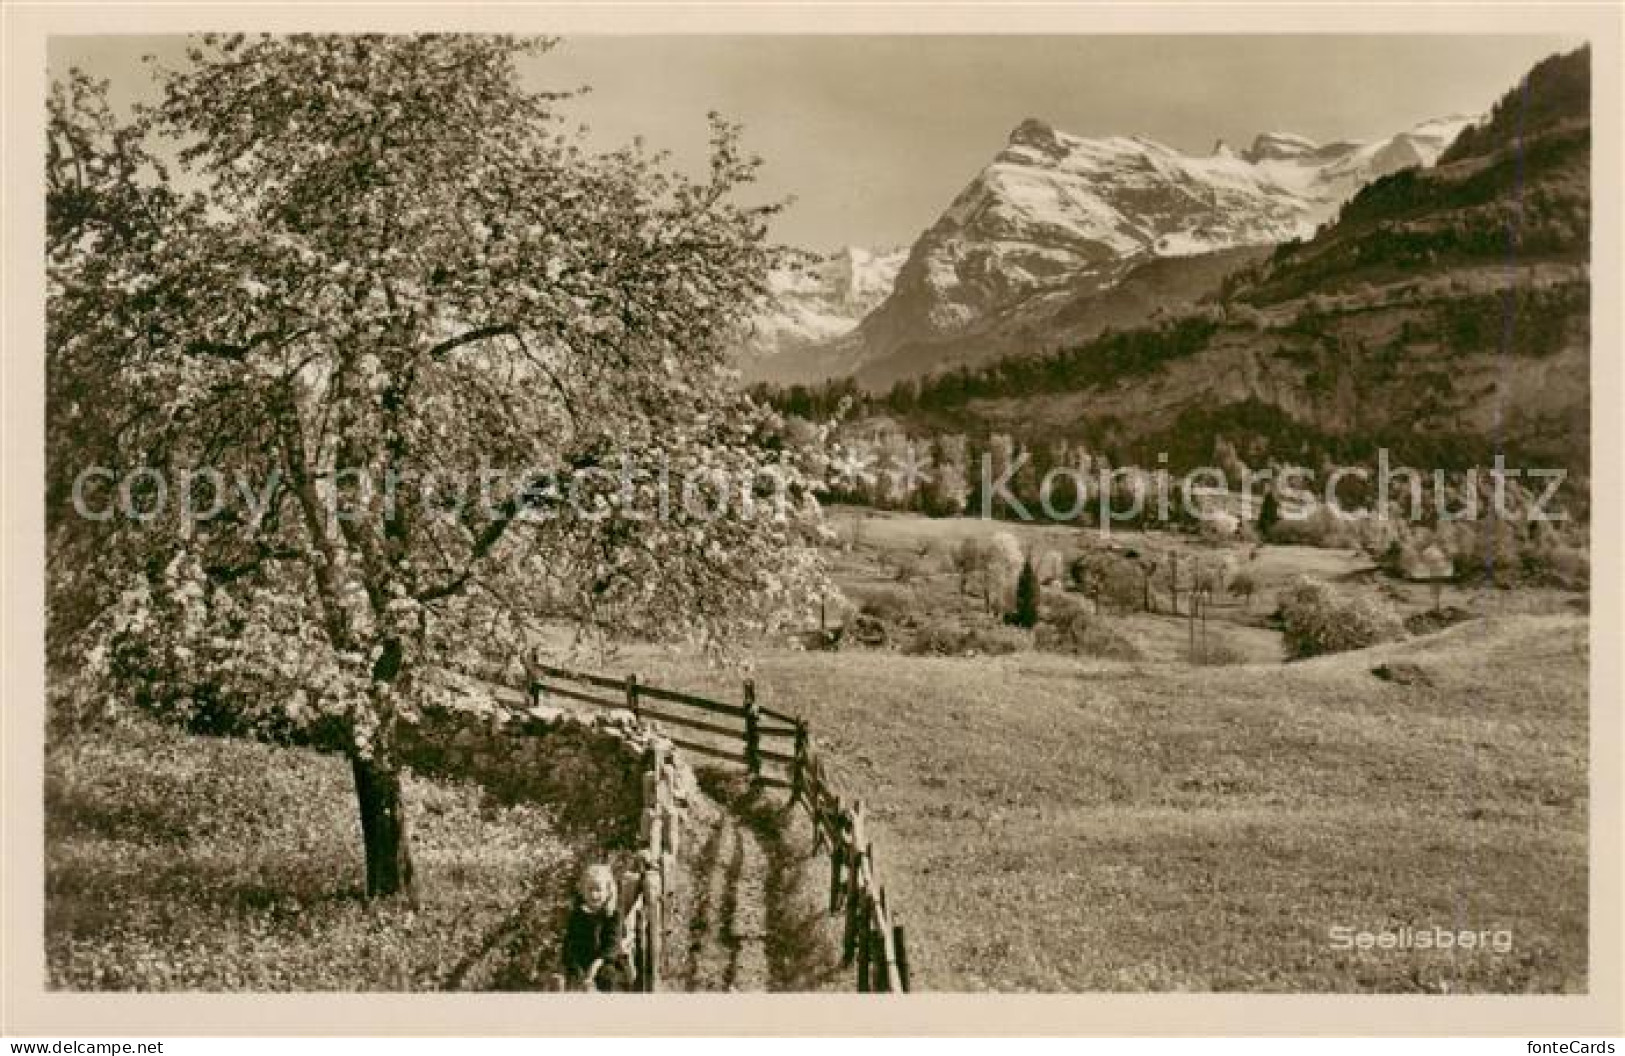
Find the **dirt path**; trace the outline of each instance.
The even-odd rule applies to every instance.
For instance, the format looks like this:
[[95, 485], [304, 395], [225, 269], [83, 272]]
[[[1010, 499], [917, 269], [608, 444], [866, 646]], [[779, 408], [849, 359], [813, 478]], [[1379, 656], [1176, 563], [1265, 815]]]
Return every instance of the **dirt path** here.
[[739, 775], [711, 771], [701, 774], [705, 808], [695, 814], [708, 823], [688, 838], [705, 841], [692, 866], [693, 893], [690, 944], [685, 965], [688, 990], [803, 992], [844, 988], [848, 981], [839, 964], [839, 919], [826, 913], [826, 865], [813, 848], [803, 815], [789, 806], [783, 791], [753, 788]]
[[695, 991], [762, 991], [771, 988], [766, 951], [768, 910], [767, 905], [768, 875], [767, 860], [757, 836], [729, 811], [717, 805], [693, 881], [696, 893], [691, 923], [687, 970], [688, 989]]

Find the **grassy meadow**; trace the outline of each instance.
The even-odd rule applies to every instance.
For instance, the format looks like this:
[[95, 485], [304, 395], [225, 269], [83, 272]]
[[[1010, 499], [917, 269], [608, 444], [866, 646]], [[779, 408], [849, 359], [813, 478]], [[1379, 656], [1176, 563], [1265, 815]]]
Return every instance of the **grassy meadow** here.
[[[1269, 618], [1273, 591], [1301, 571], [1340, 582], [1344, 589], [1382, 592], [1404, 613], [1431, 606], [1431, 588], [1373, 578], [1368, 562], [1354, 552], [1267, 546], [1250, 565], [1261, 589], [1248, 606], [1228, 600], [1215, 608], [1214, 630], [1241, 644], [1226, 665], [1190, 665], [1184, 617], [1138, 613], [1114, 619], [1143, 655], [1132, 662], [1023, 650], [1000, 656], [909, 656], [892, 647], [816, 652], [765, 645], [748, 655], [765, 704], [805, 716], [853, 795], [864, 799], [890, 896], [907, 923], [917, 988], [941, 990], [1200, 990], [1444, 992], [1583, 992], [1587, 965], [1587, 623], [1580, 598], [1553, 591], [1446, 590], [1443, 603], [1471, 613], [1453, 627], [1372, 648], [1286, 664]], [[895, 557], [968, 531], [1015, 530], [1024, 545], [1080, 545], [1065, 530], [879, 515], [843, 527], [836, 577], [853, 594], [888, 583], [914, 598], [923, 619], [946, 612], [976, 619], [980, 600], [960, 595], [954, 574], [936, 565], [896, 585]], [[1332, 927], [1378, 932], [1430, 928], [1513, 931], [1511, 951], [1334, 950]], [[737, 698], [738, 674], [652, 650], [632, 649], [613, 663], [656, 683]], [[1207, 546], [1172, 536], [1157, 545]]]
[[405, 791], [420, 897], [414, 906], [397, 899], [371, 905], [363, 898], [360, 830], [349, 766], [338, 757], [245, 741], [195, 736], [133, 717], [54, 737], [46, 757], [46, 955], [49, 986], [65, 989], [236, 991], [527, 989], [556, 971], [557, 910], [567, 899], [578, 853], [541, 806], [496, 804], [475, 785], [408, 777]]
[[[1432, 606], [1432, 588], [1382, 577], [1358, 551], [1210, 543], [1186, 536], [1113, 533], [1114, 543], [1242, 560], [1258, 586], [1252, 599], [1217, 598], [1208, 632], [1227, 646], [1223, 663], [1191, 663], [1188, 618], [1167, 611], [1103, 614], [1133, 658], [1045, 651], [1032, 632], [1006, 627], [945, 560], [964, 533], [1011, 531], [1024, 549], [1073, 554], [1098, 542], [1076, 530], [835, 510], [834, 576], [849, 597], [885, 600], [890, 641], [815, 652], [782, 640], [757, 643], [742, 655], [767, 706], [803, 715], [848, 793], [864, 800], [889, 897], [907, 928], [915, 989], [1029, 991], [1577, 992], [1587, 989], [1587, 621], [1584, 595], [1552, 589], [1445, 589], [1456, 623], [1387, 644], [1288, 664], [1273, 613], [1276, 592], [1304, 572], [1416, 616]], [[365, 902], [351, 775], [342, 760], [306, 751], [183, 734], [130, 718], [87, 730], [53, 733], [47, 756], [47, 961], [51, 986], [72, 989], [292, 990], [521, 989], [539, 986], [555, 960], [556, 920], [579, 849], [543, 807], [498, 805], [473, 785], [411, 777], [406, 791], [421, 891], [417, 905]], [[745, 811], [766, 853], [768, 981], [779, 988], [843, 987], [820, 904], [828, 866], [811, 854], [804, 821], [782, 832], [774, 803]], [[686, 653], [635, 646], [578, 664], [736, 701], [742, 675]], [[1330, 941], [1333, 927], [1378, 933], [1414, 929], [1511, 931], [1512, 950], [1338, 950]], [[909, 655], [910, 630], [944, 619], [998, 638], [1002, 655]]]

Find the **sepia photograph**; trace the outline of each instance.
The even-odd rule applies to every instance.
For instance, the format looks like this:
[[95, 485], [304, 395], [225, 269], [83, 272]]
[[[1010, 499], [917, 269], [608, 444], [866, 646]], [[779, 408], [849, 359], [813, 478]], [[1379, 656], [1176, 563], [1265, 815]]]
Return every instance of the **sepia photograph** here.
[[324, 993], [753, 994], [1051, 994], [1584, 995], [1594, 993], [1593, 546], [1593, 48], [1585, 34], [1467, 33], [1419, 33], [73, 32], [45, 40], [42, 156], [11, 142], [43, 184], [43, 714], [40, 935], [45, 993]]

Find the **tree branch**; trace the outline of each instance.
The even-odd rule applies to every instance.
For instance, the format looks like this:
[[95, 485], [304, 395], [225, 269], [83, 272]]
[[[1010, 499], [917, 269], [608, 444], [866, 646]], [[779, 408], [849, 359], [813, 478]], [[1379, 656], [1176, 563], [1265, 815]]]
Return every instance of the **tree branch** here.
[[438, 358], [461, 346], [497, 336], [517, 336], [517, 330], [510, 324], [503, 323], [477, 328], [441, 342], [430, 348], [426, 353], [433, 358]]

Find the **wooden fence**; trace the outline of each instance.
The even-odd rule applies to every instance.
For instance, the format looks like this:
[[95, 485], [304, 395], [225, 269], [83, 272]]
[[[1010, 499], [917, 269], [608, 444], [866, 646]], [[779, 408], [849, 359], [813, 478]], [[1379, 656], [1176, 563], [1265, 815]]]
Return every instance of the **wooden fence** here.
[[[867, 835], [863, 803], [843, 795], [816, 749], [806, 720], [759, 705], [753, 680], [744, 681], [739, 705], [649, 685], [633, 675], [620, 679], [537, 664], [530, 668], [530, 698], [539, 705], [553, 699], [631, 711], [639, 720], [659, 726], [667, 740], [680, 749], [746, 768], [753, 782], [789, 790], [792, 804], [804, 806], [811, 820], [816, 848], [827, 853], [830, 865], [829, 913], [843, 915], [842, 963], [855, 971], [856, 989], [861, 992], [907, 992], [910, 984], [905, 934], [880, 880], [873, 843]], [[678, 827], [663, 806], [661, 776], [670, 760], [657, 760], [645, 781], [644, 835], [649, 841], [644, 862], [675, 862]], [[643, 917], [629, 921], [627, 935], [642, 935], [646, 950], [653, 950], [651, 975], [639, 974], [657, 987], [661, 936], [658, 921], [651, 921], [649, 906], [663, 907], [664, 902], [647, 894], [651, 871], [656, 885], [673, 874], [645, 866], [642, 882]]]
[[849, 801], [831, 780], [803, 721], [798, 724], [791, 788], [792, 802], [803, 804], [811, 817], [816, 848], [827, 851], [830, 864], [829, 913], [844, 913], [842, 965], [856, 968], [856, 987], [859, 992], [906, 992], [911, 988], [904, 927], [896, 919], [879, 876], [874, 847], [866, 832], [864, 808], [861, 800]]
[[648, 751], [644, 773], [640, 833], [641, 847], [637, 865], [623, 877], [621, 915], [623, 949], [636, 971], [636, 989], [647, 992], [659, 991], [664, 970], [665, 932], [676, 884], [681, 835], [681, 816], [685, 796], [677, 774], [676, 762], [658, 745]]
[[[537, 664], [531, 671], [530, 695], [533, 703], [545, 703], [551, 698], [609, 708], [625, 708], [640, 720], [663, 726], [666, 738], [683, 750], [745, 767], [754, 779], [773, 787], [790, 788], [798, 719], [757, 705], [754, 682], [745, 680], [741, 703], [736, 705], [644, 684], [636, 675], [618, 679]], [[682, 707], [704, 713], [702, 717], [683, 713]]]

